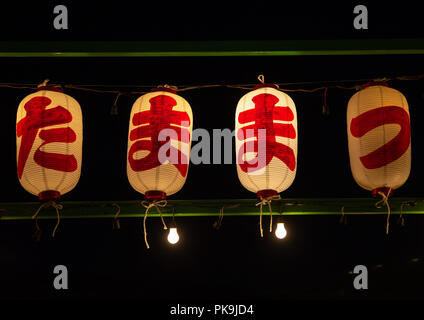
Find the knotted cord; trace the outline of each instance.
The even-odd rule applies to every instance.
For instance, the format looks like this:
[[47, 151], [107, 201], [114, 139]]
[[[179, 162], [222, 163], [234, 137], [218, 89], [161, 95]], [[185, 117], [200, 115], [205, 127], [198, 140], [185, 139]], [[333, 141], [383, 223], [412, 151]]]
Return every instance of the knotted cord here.
[[263, 205], [268, 205], [270, 214], [270, 232], [272, 232], [272, 212], [271, 201], [274, 200], [279, 200], [281, 199], [280, 195], [276, 195], [272, 196], [263, 198], [261, 196], [260, 200], [261, 201], [257, 203], [256, 206], [260, 206], [260, 219], [259, 223], [260, 227], [260, 231], [261, 237], [263, 237], [262, 218], [262, 209]]
[[[374, 205], [378, 208], [380, 208], [385, 205], [386, 205], [388, 210], [386, 226], [386, 234], [390, 233], [389, 232], [389, 228], [390, 212], [390, 206], [388, 200], [391, 190], [391, 188], [388, 189], [387, 195], [383, 192], [379, 191], [378, 194], [383, 198]], [[383, 205], [380, 204], [383, 203]]]
[[32, 217], [32, 219], [35, 219], [35, 223], [37, 231], [39, 232], [40, 230], [38, 223], [38, 216], [40, 212], [43, 208], [47, 208], [51, 206], [51, 207], [55, 208], [57, 216], [57, 222], [54, 228], [52, 233], [52, 237], [54, 238], [56, 231], [60, 223], [60, 217], [59, 210], [60, 210], [64, 209], [62, 205], [57, 203], [53, 200], [50, 200], [50, 201], [42, 203], [35, 213]]
[[164, 228], [164, 230], [168, 230], [159, 207], [164, 207], [168, 204], [166, 200], [159, 200], [151, 201], [145, 200], [141, 202], [141, 205], [146, 209], [143, 221], [144, 238], [146, 245], [148, 249], [150, 248], [147, 240], [146, 221], [147, 215], [149, 211], [150, 208], [155, 207], [159, 214], [163, 224]]

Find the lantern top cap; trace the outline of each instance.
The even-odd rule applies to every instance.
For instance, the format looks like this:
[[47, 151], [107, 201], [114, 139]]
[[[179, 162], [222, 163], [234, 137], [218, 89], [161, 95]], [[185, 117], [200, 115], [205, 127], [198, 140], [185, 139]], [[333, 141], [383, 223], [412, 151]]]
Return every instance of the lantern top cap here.
[[371, 81], [366, 83], [362, 86], [363, 88], [364, 89], [368, 87], [375, 86], [384, 86], [389, 87], [388, 83], [385, 81]]
[[164, 85], [159, 85], [158, 87], [154, 88], [151, 90], [152, 92], [163, 91], [169, 92], [175, 94], [176, 94], [178, 88], [176, 86]]
[[48, 91], [63, 92], [62, 87], [59, 85], [55, 85], [49, 84], [47, 83], [51, 80], [47, 79], [45, 79], [42, 83], [37, 86], [37, 91], [47, 90]]
[[63, 93], [63, 91], [61, 87], [62, 86], [56, 85], [47, 85], [45, 86], [39, 86], [37, 87], [37, 91], [41, 91], [44, 90], [49, 91], [53, 91]]
[[257, 85], [252, 89], [254, 90], [262, 88], [267, 88], [265, 87], [272, 88], [279, 90], [277, 89], [279, 89], [278, 85], [274, 84], [266, 83], [262, 83]]

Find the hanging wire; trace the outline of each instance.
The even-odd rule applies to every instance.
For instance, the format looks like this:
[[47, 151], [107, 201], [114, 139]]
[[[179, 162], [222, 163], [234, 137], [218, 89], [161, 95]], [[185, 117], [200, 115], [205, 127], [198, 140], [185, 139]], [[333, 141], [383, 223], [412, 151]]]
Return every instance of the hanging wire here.
[[172, 207], [172, 227], [176, 228], [175, 215], [175, 209], [176, 208]]
[[[424, 79], [424, 74], [419, 74], [415, 75], [408, 75], [391, 77], [356, 79], [334, 80], [329, 80], [302, 82], [296, 82], [276, 83], [282, 92], [298, 92], [311, 93], [331, 88], [335, 88], [347, 90], [358, 90], [362, 88], [362, 85], [347, 86], [339, 85], [342, 83], [350, 83], [354, 82], [359, 83], [364, 83], [372, 81], [386, 81], [386, 82], [394, 80], [409, 81], [415, 81]], [[154, 85], [116, 85], [94, 84], [68, 84], [63, 86], [64, 88], [98, 93], [108, 93], [126, 95], [131, 95], [144, 94], [151, 91], [129, 91], [113, 89], [114, 90], [100, 88], [146, 88], [150, 89], [158, 87]], [[257, 85], [252, 83], [248, 84], [216, 84], [194, 85], [179, 85], [175, 91], [184, 91], [209, 88], [222, 87], [233, 88], [247, 90], [251, 90]], [[0, 88], [27, 89], [37, 90], [38, 84], [2, 83], [0, 83]], [[292, 89], [286, 88], [280, 88], [286, 86], [300, 86], [305, 85], [309, 86], [320, 85], [314, 88], [296, 88]], [[258, 77], [258, 81], [264, 80], [263, 74]]]

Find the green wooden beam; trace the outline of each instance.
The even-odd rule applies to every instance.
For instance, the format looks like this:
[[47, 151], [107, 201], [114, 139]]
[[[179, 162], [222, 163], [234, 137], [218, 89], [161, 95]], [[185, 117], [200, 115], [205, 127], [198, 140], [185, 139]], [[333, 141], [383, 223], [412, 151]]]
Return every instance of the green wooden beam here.
[[106, 42], [100, 41], [56, 41], [34, 42], [0, 42], [0, 57], [172, 57], [215, 56], [298, 56], [321, 55], [375, 55], [398, 54], [424, 54], [424, 39], [345, 39], [341, 40], [288, 40], [228, 41], [121, 41]]
[[[376, 200], [371, 198], [323, 198], [319, 199], [293, 199], [273, 200], [272, 205], [273, 214], [294, 215], [341, 215], [343, 206], [345, 215], [376, 214], [387, 214], [387, 207], [378, 208], [375, 206]], [[224, 207], [224, 216], [259, 216], [259, 208], [255, 199], [223, 199], [221, 200], [169, 200], [167, 206], [160, 209], [164, 216], [172, 216], [173, 211], [176, 217], [189, 217], [218, 216], [221, 208]], [[146, 209], [140, 205], [140, 201], [100, 201], [80, 202], [62, 201], [63, 208], [60, 212], [62, 218], [78, 219], [87, 218], [113, 218], [119, 207], [120, 210], [119, 218], [130, 218], [143, 217]], [[36, 202], [20, 202], [18, 203], [0, 203], [0, 220], [16, 220], [31, 219], [41, 203]], [[390, 198], [391, 214], [400, 214], [400, 208], [403, 202], [403, 214], [424, 214], [424, 198]], [[39, 215], [39, 219], [56, 219], [56, 213], [53, 207], [42, 209]], [[149, 216], [158, 217], [159, 215], [154, 207], [149, 210]], [[263, 209], [263, 215], [269, 215], [267, 205]]]

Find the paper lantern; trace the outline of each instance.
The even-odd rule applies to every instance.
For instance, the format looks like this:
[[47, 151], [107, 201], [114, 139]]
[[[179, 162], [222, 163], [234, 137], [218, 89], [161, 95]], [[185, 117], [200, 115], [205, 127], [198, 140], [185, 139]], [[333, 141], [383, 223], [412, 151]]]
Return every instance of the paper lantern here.
[[188, 102], [176, 94], [175, 90], [165, 87], [160, 87], [138, 98], [132, 107], [129, 126], [127, 161], [127, 173], [130, 184], [137, 191], [145, 195], [146, 200], [154, 200], [163, 199], [179, 191], [183, 186], [187, 177], [189, 165], [193, 117], [191, 108]]
[[23, 188], [43, 201], [56, 200], [62, 195], [72, 190], [79, 181], [81, 171], [83, 131], [81, 107], [75, 99], [61, 91], [59, 87], [49, 86], [41, 86], [36, 92], [25, 97], [19, 105], [17, 113], [16, 139], [17, 143], [17, 167], [18, 177]]
[[353, 176], [358, 185], [376, 195], [380, 192], [386, 195], [403, 185], [409, 176], [411, 163], [411, 151], [410, 118], [407, 102], [403, 94], [396, 90], [387, 86], [384, 82], [373, 82], [366, 85], [349, 100], [347, 112], [347, 127], [350, 164]]
[[256, 86], [253, 90], [242, 97], [237, 105], [235, 122], [237, 169], [239, 180], [246, 189], [257, 194], [258, 198], [267, 198], [276, 195], [290, 187], [295, 178], [297, 166], [297, 117], [295, 104], [288, 95], [280, 91], [273, 84], [263, 84]]

